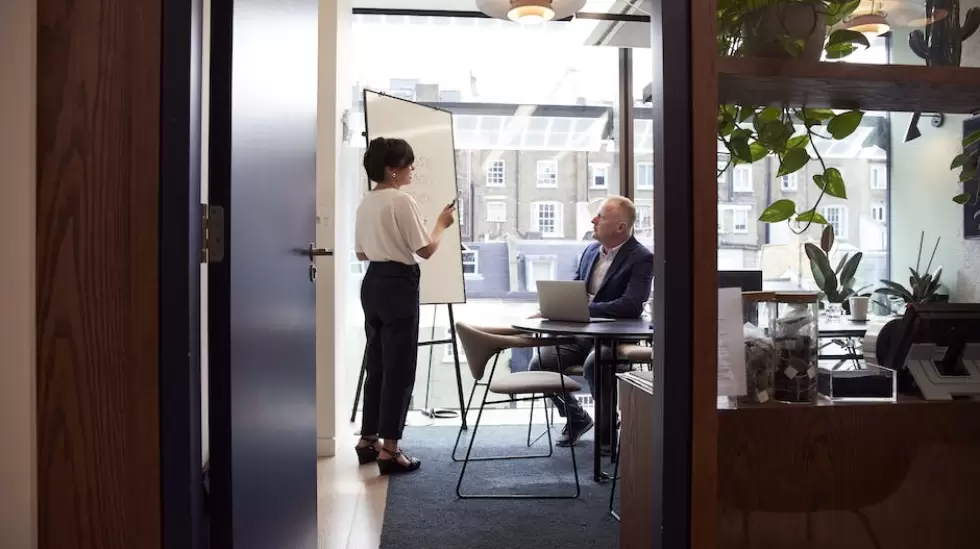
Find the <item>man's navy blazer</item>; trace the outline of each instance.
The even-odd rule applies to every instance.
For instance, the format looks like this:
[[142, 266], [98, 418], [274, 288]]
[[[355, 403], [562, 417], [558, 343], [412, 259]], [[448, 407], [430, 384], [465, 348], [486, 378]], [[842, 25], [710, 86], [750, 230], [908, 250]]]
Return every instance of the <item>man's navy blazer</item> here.
[[[643, 305], [650, 297], [653, 278], [653, 253], [631, 236], [617, 252], [596, 295], [590, 305], [590, 315], [594, 317], [619, 318], [639, 318], [643, 311]], [[597, 241], [587, 247], [580, 259], [575, 279], [589, 282], [589, 277], [601, 252], [601, 246]]]

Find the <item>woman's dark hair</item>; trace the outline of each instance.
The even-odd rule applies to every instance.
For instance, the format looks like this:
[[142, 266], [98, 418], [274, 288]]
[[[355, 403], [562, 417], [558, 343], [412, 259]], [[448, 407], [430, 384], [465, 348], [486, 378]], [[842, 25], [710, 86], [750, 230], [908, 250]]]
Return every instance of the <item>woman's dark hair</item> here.
[[363, 165], [369, 180], [376, 182], [384, 182], [386, 169], [399, 169], [412, 165], [415, 160], [414, 152], [411, 146], [403, 139], [378, 137], [370, 141], [363, 158]]

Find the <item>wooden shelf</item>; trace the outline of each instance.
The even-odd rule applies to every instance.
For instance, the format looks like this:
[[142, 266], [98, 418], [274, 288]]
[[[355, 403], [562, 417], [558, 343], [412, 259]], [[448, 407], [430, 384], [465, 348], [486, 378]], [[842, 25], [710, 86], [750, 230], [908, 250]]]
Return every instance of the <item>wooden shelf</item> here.
[[892, 65], [876, 65], [720, 57], [716, 59], [718, 75], [719, 101], [723, 103], [746, 103], [760, 105], [783, 103], [819, 108], [857, 109], [881, 111], [916, 111], [930, 113], [967, 114], [980, 110], [980, 69]]

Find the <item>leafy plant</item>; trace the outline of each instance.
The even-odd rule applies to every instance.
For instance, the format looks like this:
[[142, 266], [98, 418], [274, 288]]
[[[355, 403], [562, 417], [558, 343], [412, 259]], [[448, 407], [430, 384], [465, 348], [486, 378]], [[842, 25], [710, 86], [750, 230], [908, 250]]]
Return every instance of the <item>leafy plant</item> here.
[[[978, 163], [978, 156], [980, 156], [980, 130], [973, 132], [963, 139], [961, 144], [963, 149], [961, 153], [956, 156], [951, 163], [950, 168], [952, 170], [960, 169], [959, 180], [962, 183], [969, 181], [977, 175]], [[960, 205], [965, 204], [971, 200], [980, 201], [980, 191], [977, 196], [972, 196], [968, 193], [962, 193], [953, 197], [953, 201]]]
[[831, 303], [843, 303], [850, 297], [857, 294], [865, 288], [853, 289], [854, 279], [858, 266], [864, 254], [859, 251], [853, 255], [845, 253], [838, 263], [836, 269], [832, 267], [829, 257], [834, 241], [834, 235], [833, 228], [829, 225], [824, 228], [819, 247], [811, 243], [804, 244], [806, 253], [810, 261], [811, 270], [816, 284], [823, 293], [827, 301]]
[[921, 255], [924, 237], [924, 230], [920, 235], [920, 242], [918, 251], [916, 267], [909, 269], [911, 275], [909, 280], [910, 284], [909, 289], [891, 280], [881, 280], [884, 287], [876, 289], [875, 293], [896, 299], [905, 304], [936, 301], [938, 289], [939, 291], [942, 267], [938, 268], [934, 274], [929, 272], [941, 239], [938, 237], [924, 274], [920, 270]]
[[[858, 110], [836, 113], [830, 109], [792, 108], [786, 104], [766, 106], [727, 104], [718, 106], [718, 137], [729, 153], [727, 163], [717, 171], [719, 177], [732, 166], [753, 163], [773, 154], [779, 158], [778, 177], [796, 173], [816, 158], [822, 171], [811, 178], [820, 192], [813, 206], [799, 206], [790, 199], [777, 200], [764, 209], [758, 220], [768, 223], [796, 220], [797, 226], [790, 229], [800, 235], [814, 223], [826, 225], [828, 221], [816, 210], [825, 195], [847, 199], [845, 180], [838, 169], [827, 166], [815, 143], [816, 139], [841, 140], [851, 135], [861, 123], [864, 113]], [[859, 0], [719, 0], [717, 15], [718, 34], [717, 39], [718, 50], [721, 55], [736, 56], [743, 54], [745, 21], [759, 10], [780, 5], [801, 4], [811, 6], [818, 12], [824, 14], [828, 29], [846, 19], [859, 5]], [[844, 58], [860, 46], [869, 47], [869, 42], [862, 33], [846, 29], [837, 29], [830, 33], [824, 47], [828, 58]], [[785, 35], [779, 39], [790, 58], [803, 55], [806, 38]], [[803, 130], [798, 133], [796, 125], [801, 125]], [[814, 28], [810, 34], [823, 30]]]

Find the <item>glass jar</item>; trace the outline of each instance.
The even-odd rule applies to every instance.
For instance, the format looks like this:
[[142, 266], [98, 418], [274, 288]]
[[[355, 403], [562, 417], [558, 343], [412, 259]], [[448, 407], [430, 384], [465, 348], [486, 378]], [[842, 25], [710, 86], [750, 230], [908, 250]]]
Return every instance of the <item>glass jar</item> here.
[[776, 305], [773, 292], [742, 292], [743, 310], [743, 335], [745, 355], [746, 394], [735, 398], [735, 404], [763, 404], [774, 401], [774, 391], [775, 369], [779, 356], [767, 333], [769, 319], [776, 315]]
[[774, 397], [776, 401], [794, 403], [814, 403], [817, 397], [818, 349], [819, 323], [819, 293], [807, 292], [778, 292], [773, 295], [774, 313], [770, 318], [769, 327], [769, 338], [777, 353], [774, 384]]

